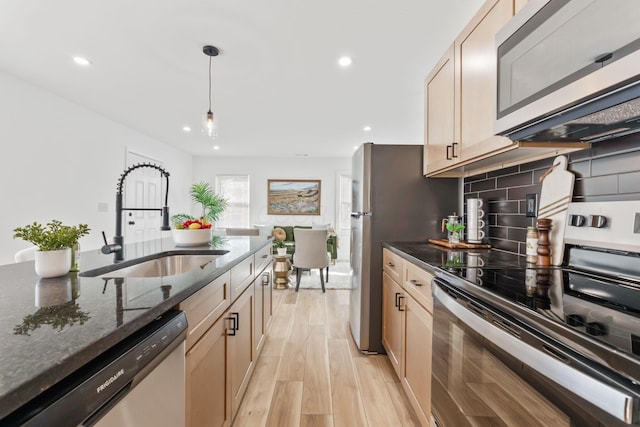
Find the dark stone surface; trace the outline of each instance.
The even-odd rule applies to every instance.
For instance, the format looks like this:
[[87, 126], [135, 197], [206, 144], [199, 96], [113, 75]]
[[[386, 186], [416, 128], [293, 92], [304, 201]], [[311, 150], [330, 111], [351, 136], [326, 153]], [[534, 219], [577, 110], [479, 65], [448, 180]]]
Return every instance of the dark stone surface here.
[[[114, 280], [95, 277], [79, 277], [77, 273], [71, 273], [61, 278], [41, 279], [36, 275], [33, 261], [0, 266], [0, 288], [4, 291], [0, 303], [0, 339], [2, 343], [0, 354], [0, 423], [2, 418], [135, 332], [203, 287], [238, 263], [269, 243], [269, 237], [225, 237], [222, 245], [215, 248], [229, 251], [204, 268], [178, 275], [158, 278], [127, 278], [117, 285]], [[211, 247], [177, 248], [171, 239], [145, 242], [145, 245], [125, 247], [126, 261], [159, 253], [178, 254], [205, 254], [211, 251]], [[112, 264], [112, 257], [95, 250], [81, 253], [81, 271], [86, 271]], [[44, 307], [52, 303], [57, 305]]]

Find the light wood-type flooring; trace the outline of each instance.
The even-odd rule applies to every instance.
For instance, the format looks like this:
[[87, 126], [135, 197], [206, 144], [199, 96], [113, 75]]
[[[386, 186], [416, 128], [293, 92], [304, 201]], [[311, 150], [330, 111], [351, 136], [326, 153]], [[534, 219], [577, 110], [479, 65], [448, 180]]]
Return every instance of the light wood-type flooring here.
[[337, 427], [380, 426], [419, 426], [416, 416], [386, 355], [363, 355], [359, 353], [351, 337], [348, 324], [349, 293], [345, 290], [328, 290], [324, 295], [320, 290], [302, 289], [297, 293], [290, 290], [274, 290], [274, 317], [270, 332], [233, 425], [239, 427], [333, 426]]

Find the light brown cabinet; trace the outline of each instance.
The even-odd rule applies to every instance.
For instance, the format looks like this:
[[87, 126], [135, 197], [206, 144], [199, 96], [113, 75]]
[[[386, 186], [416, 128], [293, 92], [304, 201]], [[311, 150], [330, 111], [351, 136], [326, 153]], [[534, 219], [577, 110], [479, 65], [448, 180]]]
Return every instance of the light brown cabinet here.
[[544, 143], [515, 142], [505, 137], [495, 136], [493, 130], [495, 114], [496, 70], [495, 35], [524, 4], [526, 0], [487, 0], [450, 47], [425, 81], [425, 149], [424, 174], [428, 176], [466, 176], [537, 159], [586, 148], [589, 144], [575, 143]]
[[391, 363], [397, 375], [401, 378], [403, 366], [402, 326], [403, 314], [399, 308], [403, 298], [405, 298], [403, 289], [384, 271], [383, 274], [382, 287], [383, 285], [383, 315], [382, 342]]
[[431, 393], [431, 375], [433, 308], [433, 301], [431, 295], [431, 281], [433, 277], [430, 273], [407, 261], [385, 248], [383, 252], [383, 260], [392, 259], [395, 266], [400, 265], [402, 270], [401, 282], [397, 283], [389, 273], [390, 268], [383, 262], [383, 345], [409, 399], [422, 425], [427, 427], [430, 423]]
[[269, 328], [272, 315], [271, 257], [269, 245], [241, 262], [187, 299], [178, 307], [186, 312], [189, 325], [186, 350], [186, 426], [230, 426], [244, 395]]

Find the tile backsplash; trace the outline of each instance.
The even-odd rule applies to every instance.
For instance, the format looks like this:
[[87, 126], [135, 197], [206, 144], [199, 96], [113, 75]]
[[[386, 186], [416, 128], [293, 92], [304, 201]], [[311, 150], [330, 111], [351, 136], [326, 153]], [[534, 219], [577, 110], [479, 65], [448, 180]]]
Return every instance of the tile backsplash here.
[[[552, 164], [554, 157], [512, 167], [464, 178], [464, 199], [478, 197], [484, 199], [484, 208], [488, 231], [489, 241], [492, 247], [521, 255], [525, 254], [526, 227], [535, 225], [535, 218], [525, 217], [525, 194], [536, 193], [539, 198], [541, 187], [540, 178]], [[593, 144], [591, 148], [569, 154], [569, 168], [576, 176], [572, 201], [640, 200], [640, 135], [631, 135], [625, 137]]]

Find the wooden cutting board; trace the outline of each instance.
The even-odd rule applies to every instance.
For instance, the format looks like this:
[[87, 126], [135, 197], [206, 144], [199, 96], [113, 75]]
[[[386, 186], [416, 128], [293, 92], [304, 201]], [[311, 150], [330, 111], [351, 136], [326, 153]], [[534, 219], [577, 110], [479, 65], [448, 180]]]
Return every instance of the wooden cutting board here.
[[541, 177], [542, 185], [540, 196], [538, 214], [538, 218], [548, 218], [552, 220], [552, 228], [549, 235], [550, 245], [552, 251], [551, 258], [552, 256], [551, 264], [556, 266], [562, 264], [564, 252], [564, 231], [567, 215], [567, 208], [572, 199], [575, 177], [573, 173], [567, 170], [568, 164], [568, 160], [566, 156], [557, 156], [554, 161], [552, 168], [544, 175]]
[[448, 239], [428, 239], [429, 244], [430, 243], [449, 248], [465, 249], [484, 248], [491, 248], [491, 244], [481, 244], [462, 242], [462, 241], [456, 244], [453, 244], [448, 241]]

